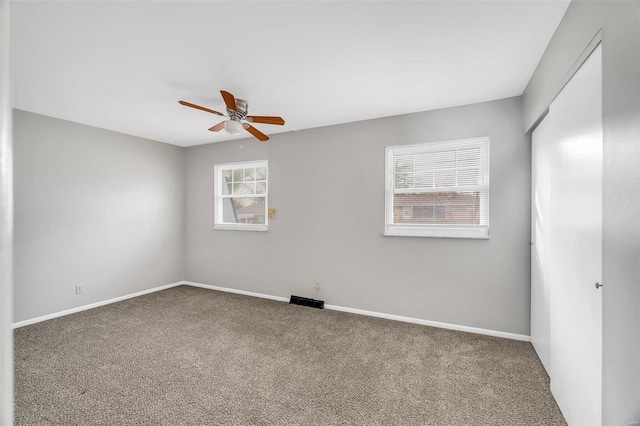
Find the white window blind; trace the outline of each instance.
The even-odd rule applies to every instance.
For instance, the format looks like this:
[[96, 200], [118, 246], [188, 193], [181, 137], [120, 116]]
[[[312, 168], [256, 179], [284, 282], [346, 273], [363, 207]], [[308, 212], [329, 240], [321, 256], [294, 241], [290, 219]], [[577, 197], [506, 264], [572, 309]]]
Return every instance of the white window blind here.
[[385, 235], [446, 237], [459, 238], [488, 238], [489, 224], [489, 138], [478, 138], [454, 141], [390, 147], [386, 148], [386, 216]]
[[267, 231], [268, 222], [267, 208], [268, 192], [268, 166], [267, 161], [248, 162], [227, 164], [219, 164], [214, 166], [214, 229], [229, 229]]

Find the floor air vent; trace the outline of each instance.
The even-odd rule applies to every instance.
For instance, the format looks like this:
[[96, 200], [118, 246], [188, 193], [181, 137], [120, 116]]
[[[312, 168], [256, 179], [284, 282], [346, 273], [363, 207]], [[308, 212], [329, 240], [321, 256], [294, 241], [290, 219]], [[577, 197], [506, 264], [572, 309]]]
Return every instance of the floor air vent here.
[[324, 308], [324, 301], [292, 295], [290, 299], [290, 304], [294, 304], [299, 305], [322, 309]]

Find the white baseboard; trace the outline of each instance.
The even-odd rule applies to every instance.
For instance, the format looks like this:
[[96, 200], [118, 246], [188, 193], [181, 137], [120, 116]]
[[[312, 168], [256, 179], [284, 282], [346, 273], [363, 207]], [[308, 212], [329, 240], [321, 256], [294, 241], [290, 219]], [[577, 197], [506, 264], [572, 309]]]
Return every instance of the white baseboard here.
[[186, 285], [213, 290], [244, 295], [261, 298], [284, 302], [289, 302], [289, 298], [264, 294], [229, 288], [199, 283], [184, 281], [180, 284]]
[[173, 283], [153, 288], [106, 300], [62, 311], [57, 312], [34, 318], [13, 323], [12, 324], [12, 329], [14, 329], [33, 324], [55, 318], [83, 311], [109, 304], [136, 297], [185, 284], [183, 281]]
[[333, 305], [324, 305], [325, 309], [333, 310], [375, 317], [404, 322], [429, 326], [433, 327], [491, 336], [521, 341], [530, 342], [531, 340], [530, 336], [493, 330], [453, 324], [434, 321], [416, 318], [376, 312]]
[[[328, 305], [324, 304], [325, 309], [351, 313], [368, 316], [381, 318], [398, 321], [423, 325], [440, 328], [491, 336], [521, 341], [530, 342], [532, 337], [525, 335], [460, 325], [409, 317], [351, 308], [334, 305]], [[288, 298], [279, 296], [275, 296], [223, 287], [185, 281], [181, 284], [202, 288], [245, 295], [279, 301], [288, 302]]]

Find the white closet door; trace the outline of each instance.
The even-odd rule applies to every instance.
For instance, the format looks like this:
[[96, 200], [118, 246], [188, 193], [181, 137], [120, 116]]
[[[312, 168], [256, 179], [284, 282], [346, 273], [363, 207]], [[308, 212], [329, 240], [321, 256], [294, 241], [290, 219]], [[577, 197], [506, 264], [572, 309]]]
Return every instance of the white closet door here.
[[550, 270], [551, 249], [550, 240], [550, 212], [551, 170], [549, 161], [551, 144], [554, 133], [554, 121], [545, 119], [536, 128], [532, 135], [532, 194], [531, 207], [532, 211], [531, 238], [531, 342], [548, 374], [551, 375], [550, 362], [550, 326], [551, 315], [550, 311], [551, 303]]
[[603, 158], [602, 103], [602, 53], [600, 45], [571, 79], [551, 105], [548, 116], [553, 132], [550, 148], [550, 252], [550, 285], [551, 289], [550, 312], [550, 365], [551, 389], [569, 425], [600, 425], [602, 401], [602, 295], [604, 288], [596, 289], [596, 283], [601, 283], [602, 271], [602, 180]]

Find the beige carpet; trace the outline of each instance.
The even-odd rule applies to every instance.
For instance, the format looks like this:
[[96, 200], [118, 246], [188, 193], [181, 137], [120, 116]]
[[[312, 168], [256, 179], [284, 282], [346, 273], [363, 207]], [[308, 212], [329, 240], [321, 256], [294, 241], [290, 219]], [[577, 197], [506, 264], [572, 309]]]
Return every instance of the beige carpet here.
[[121, 425], [301, 424], [430, 425], [558, 425], [566, 424], [548, 388], [548, 379], [530, 344], [326, 310], [320, 310], [250, 297], [182, 286], [15, 330], [16, 424]]

